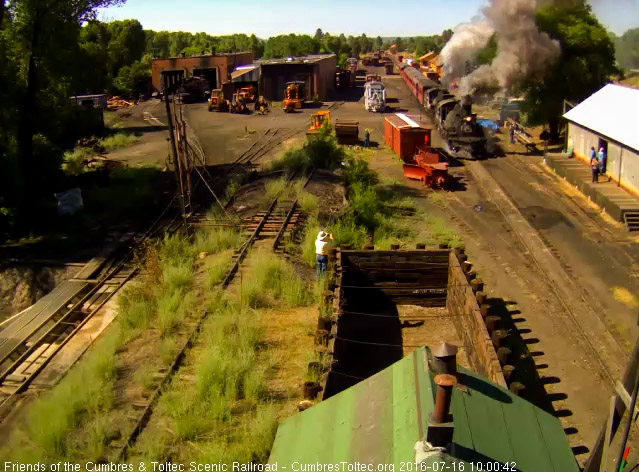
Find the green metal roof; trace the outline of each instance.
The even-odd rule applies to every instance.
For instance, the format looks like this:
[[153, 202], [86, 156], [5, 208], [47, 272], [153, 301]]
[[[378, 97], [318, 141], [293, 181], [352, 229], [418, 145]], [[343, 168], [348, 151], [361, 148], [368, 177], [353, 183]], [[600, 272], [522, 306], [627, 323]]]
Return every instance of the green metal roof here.
[[[376, 464], [394, 464], [396, 472], [411, 471], [400, 465], [414, 460], [416, 443], [425, 437], [428, 418], [433, 408], [435, 387], [432, 373], [428, 370], [427, 349], [420, 348], [388, 368], [348, 389], [314, 406], [283, 421], [279, 426], [269, 463], [278, 465], [278, 471], [304, 471], [307, 464], [323, 464], [356, 463], [373, 464], [373, 471], [382, 470]], [[470, 463], [498, 462], [510, 467], [506, 470], [528, 472], [570, 472], [579, 470], [561, 424], [557, 418], [482, 377], [458, 366], [458, 378], [468, 391], [454, 388], [451, 407], [454, 425], [453, 446], [448, 453], [457, 463], [464, 462], [465, 470], [472, 470]], [[335, 472], [349, 469], [339, 468]]]

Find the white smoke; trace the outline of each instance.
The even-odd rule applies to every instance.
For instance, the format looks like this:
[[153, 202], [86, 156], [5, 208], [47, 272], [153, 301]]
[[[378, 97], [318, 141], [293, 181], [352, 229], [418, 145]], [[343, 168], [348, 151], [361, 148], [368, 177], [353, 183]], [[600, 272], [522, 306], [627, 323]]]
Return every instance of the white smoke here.
[[464, 23], [456, 27], [451, 38], [446, 44], [441, 53], [443, 61], [444, 75], [444, 80], [458, 78], [464, 75], [467, 61], [474, 61], [479, 53], [487, 44], [494, 32], [493, 28], [486, 18], [476, 17], [469, 23]]
[[[462, 25], [455, 30], [453, 36], [442, 51], [444, 66], [444, 83], [461, 78], [460, 89], [461, 94], [470, 94], [481, 87], [498, 87], [506, 91], [523, 79], [541, 73], [558, 58], [560, 51], [559, 43], [537, 29], [535, 21], [535, 13], [538, 7], [538, 0], [490, 0], [489, 5], [481, 9], [481, 15], [473, 19], [471, 23]], [[485, 47], [494, 32], [497, 36], [497, 54], [491, 64], [482, 66], [464, 77], [466, 61], [475, 61], [479, 52]]]

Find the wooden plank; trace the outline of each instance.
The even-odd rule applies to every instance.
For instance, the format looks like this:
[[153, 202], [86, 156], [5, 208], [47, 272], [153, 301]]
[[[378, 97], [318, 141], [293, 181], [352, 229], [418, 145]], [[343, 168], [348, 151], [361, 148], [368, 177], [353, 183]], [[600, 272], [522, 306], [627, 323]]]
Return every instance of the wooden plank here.
[[[631, 402], [631, 397], [629, 393], [624, 388], [620, 381], [617, 381], [615, 385], [615, 389], [620, 398], [623, 402], [628, 409]], [[639, 425], [639, 407], [635, 407], [633, 415], [633, 419], [635, 423]]]

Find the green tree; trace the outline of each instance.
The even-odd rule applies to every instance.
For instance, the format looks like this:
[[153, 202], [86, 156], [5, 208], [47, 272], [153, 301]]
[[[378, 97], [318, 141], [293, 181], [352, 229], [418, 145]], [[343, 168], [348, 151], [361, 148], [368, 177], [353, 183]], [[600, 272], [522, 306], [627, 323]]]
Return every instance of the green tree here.
[[123, 95], [136, 99], [140, 94], [144, 94], [148, 92], [151, 78], [151, 69], [149, 61], [136, 61], [132, 64], [123, 66], [114, 80], [114, 87]]
[[405, 45], [403, 39], [399, 37], [397, 37], [394, 43], [396, 47], [396, 51], [398, 52], [406, 50], [405, 49]]
[[543, 8], [537, 13], [536, 21], [541, 30], [560, 42], [562, 55], [543, 77], [531, 79], [525, 82], [521, 88], [526, 94], [525, 110], [527, 121], [532, 124], [549, 124], [552, 137], [557, 139], [559, 131], [559, 125], [564, 99], [578, 102], [586, 98], [608, 82], [610, 75], [616, 72], [614, 46], [606, 30], [593, 15], [590, 6], [583, 2], [575, 2], [577, 5], [550, 5]]
[[627, 31], [620, 37], [616, 39], [616, 52], [618, 63], [621, 68], [626, 70], [631, 69], [639, 69], [639, 28], [635, 28]]
[[[51, 154], [56, 143], [48, 146], [47, 142], [66, 137], [60, 126], [70, 106], [68, 95], [73, 72], [83, 65], [76, 63], [80, 52], [80, 25], [94, 19], [97, 9], [123, 2], [119, 0], [14, 0], [8, 5], [11, 22], [8, 33], [11, 37], [14, 58], [18, 63], [17, 69], [22, 71], [18, 78], [19, 107], [16, 118], [17, 122], [16, 137], [22, 198], [21, 203], [23, 215], [33, 216], [40, 195], [51, 190], [51, 183], [47, 176], [48, 170], [55, 167]], [[37, 116], [47, 116], [49, 120], [38, 120]], [[59, 153], [54, 153], [54, 157], [59, 157]]]
[[490, 64], [497, 55], [497, 38], [494, 33], [487, 44], [479, 53], [476, 61], [478, 65], [486, 64]]
[[375, 45], [376, 49], [378, 49], [382, 48], [383, 44], [383, 39], [379, 35], [375, 40]]
[[146, 38], [141, 24], [136, 20], [124, 20], [107, 23], [107, 27], [109, 38], [108, 46], [109, 66], [109, 71], [112, 77], [117, 76], [120, 69], [126, 65], [129, 65], [141, 59], [146, 47]]
[[318, 42], [322, 42], [323, 38], [324, 38], [324, 34], [320, 28], [317, 28], [314, 37]]

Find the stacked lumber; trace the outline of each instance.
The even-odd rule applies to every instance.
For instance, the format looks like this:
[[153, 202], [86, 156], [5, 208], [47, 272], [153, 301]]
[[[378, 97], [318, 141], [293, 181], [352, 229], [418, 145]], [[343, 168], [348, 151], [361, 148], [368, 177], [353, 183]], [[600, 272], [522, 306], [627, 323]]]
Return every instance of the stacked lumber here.
[[125, 100], [118, 96], [113, 96], [107, 100], [107, 109], [111, 111], [117, 110], [122, 108], [126, 108], [130, 107], [134, 105], [133, 103]]

